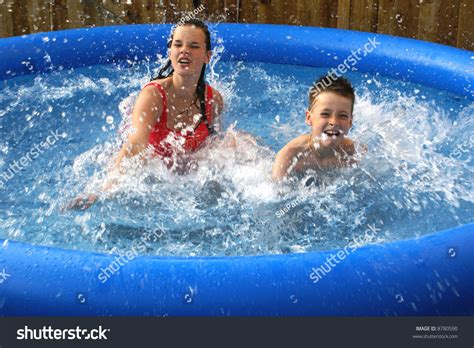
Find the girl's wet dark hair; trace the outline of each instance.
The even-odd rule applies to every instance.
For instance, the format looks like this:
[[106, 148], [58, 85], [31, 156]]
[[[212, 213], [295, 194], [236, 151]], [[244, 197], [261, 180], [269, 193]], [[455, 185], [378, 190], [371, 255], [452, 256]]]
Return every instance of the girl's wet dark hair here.
[[[196, 93], [200, 104], [201, 117], [199, 122], [204, 121], [210, 133], [214, 133], [213, 127], [209, 123], [205, 111], [205, 89], [206, 85], [205, 82], [206, 64], [203, 65], [196, 89]], [[179, 23], [178, 25], [174, 27], [170, 36], [168, 40], [167, 47], [170, 48], [172, 43], [174, 33], [177, 28], [181, 26], [193, 26], [204, 31], [205, 37], [206, 50], [209, 51], [211, 50], [211, 41], [209, 29], [205, 23], [199, 19], [193, 18], [194, 19], [189, 19]], [[151, 81], [158, 79], [163, 79], [168, 77], [172, 75], [174, 71], [170, 58], [168, 58], [166, 62], [160, 69], [157, 76], [151, 79]]]

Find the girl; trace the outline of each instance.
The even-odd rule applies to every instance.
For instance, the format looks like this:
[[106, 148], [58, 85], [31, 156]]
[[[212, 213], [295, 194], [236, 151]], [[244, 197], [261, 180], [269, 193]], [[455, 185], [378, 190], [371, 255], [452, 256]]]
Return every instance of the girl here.
[[[146, 149], [151, 149], [153, 153], [161, 158], [169, 168], [177, 168], [189, 158], [189, 154], [203, 147], [205, 142], [220, 129], [220, 115], [223, 109], [223, 100], [219, 92], [205, 83], [204, 79], [206, 67], [211, 57], [210, 33], [207, 27], [201, 20], [192, 19], [182, 23], [173, 30], [168, 43], [168, 60], [159, 73], [151, 82], [144, 86], [137, 99], [132, 113], [131, 122], [132, 130], [128, 137], [128, 141], [124, 143], [115, 162], [115, 168], [120, 171], [122, 160], [126, 157], [131, 157], [144, 154]], [[68, 208], [88, 209], [97, 199], [97, 195], [91, 194], [86, 197], [82, 196], [78, 197], [69, 204]], [[104, 191], [112, 187], [110, 180], [104, 187]]]

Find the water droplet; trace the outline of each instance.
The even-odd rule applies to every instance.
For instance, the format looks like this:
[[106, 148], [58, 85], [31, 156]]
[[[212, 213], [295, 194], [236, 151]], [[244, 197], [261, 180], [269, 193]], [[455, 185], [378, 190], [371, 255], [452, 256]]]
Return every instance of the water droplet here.
[[457, 253], [456, 248], [454, 247], [450, 247], [447, 252], [448, 256], [448, 257], [452, 258], [456, 257]]
[[108, 125], [113, 124], [114, 120], [113, 116], [109, 115], [106, 117], [106, 121]]
[[187, 303], [191, 303], [193, 299], [192, 300], [192, 295], [188, 294], [185, 294], [184, 297], [184, 301]]
[[400, 303], [404, 302], [404, 299], [402, 295], [400, 294], [398, 294], [394, 297], [397, 299], [398, 303]]
[[187, 303], [189, 304], [193, 302], [194, 292], [195, 294], [195, 289], [194, 289], [190, 286], [188, 286], [189, 291], [185, 293], [183, 298], [185, 303]]
[[86, 302], [86, 298], [84, 294], [82, 293], [78, 293], [77, 296], [78, 301], [82, 304]]

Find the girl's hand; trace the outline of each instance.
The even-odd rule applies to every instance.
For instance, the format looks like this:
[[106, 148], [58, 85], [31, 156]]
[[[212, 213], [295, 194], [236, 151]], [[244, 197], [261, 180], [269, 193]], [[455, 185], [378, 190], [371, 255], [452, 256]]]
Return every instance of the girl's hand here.
[[83, 195], [78, 196], [61, 209], [61, 211], [74, 209], [72, 210], [85, 210], [87, 209], [94, 204], [94, 203], [98, 198], [98, 196], [94, 194], [89, 194], [85, 196]]

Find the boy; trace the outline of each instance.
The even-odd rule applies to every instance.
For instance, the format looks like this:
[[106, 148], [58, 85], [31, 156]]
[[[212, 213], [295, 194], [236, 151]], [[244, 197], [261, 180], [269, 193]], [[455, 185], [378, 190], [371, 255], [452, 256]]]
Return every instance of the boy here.
[[292, 140], [281, 149], [277, 155], [273, 166], [272, 177], [276, 182], [293, 175], [303, 174], [307, 169], [323, 170], [347, 165], [353, 163], [352, 157], [355, 152], [355, 145], [347, 136], [348, 132], [352, 125], [352, 116], [355, 97], [354, 91], [349, 81], [341, 77], [334, 79], [327, 75], [320, 78], [309, 91], [309, 108], [306, 112], [306, 122], [311, 128], [311, 133], [302, 135]]

